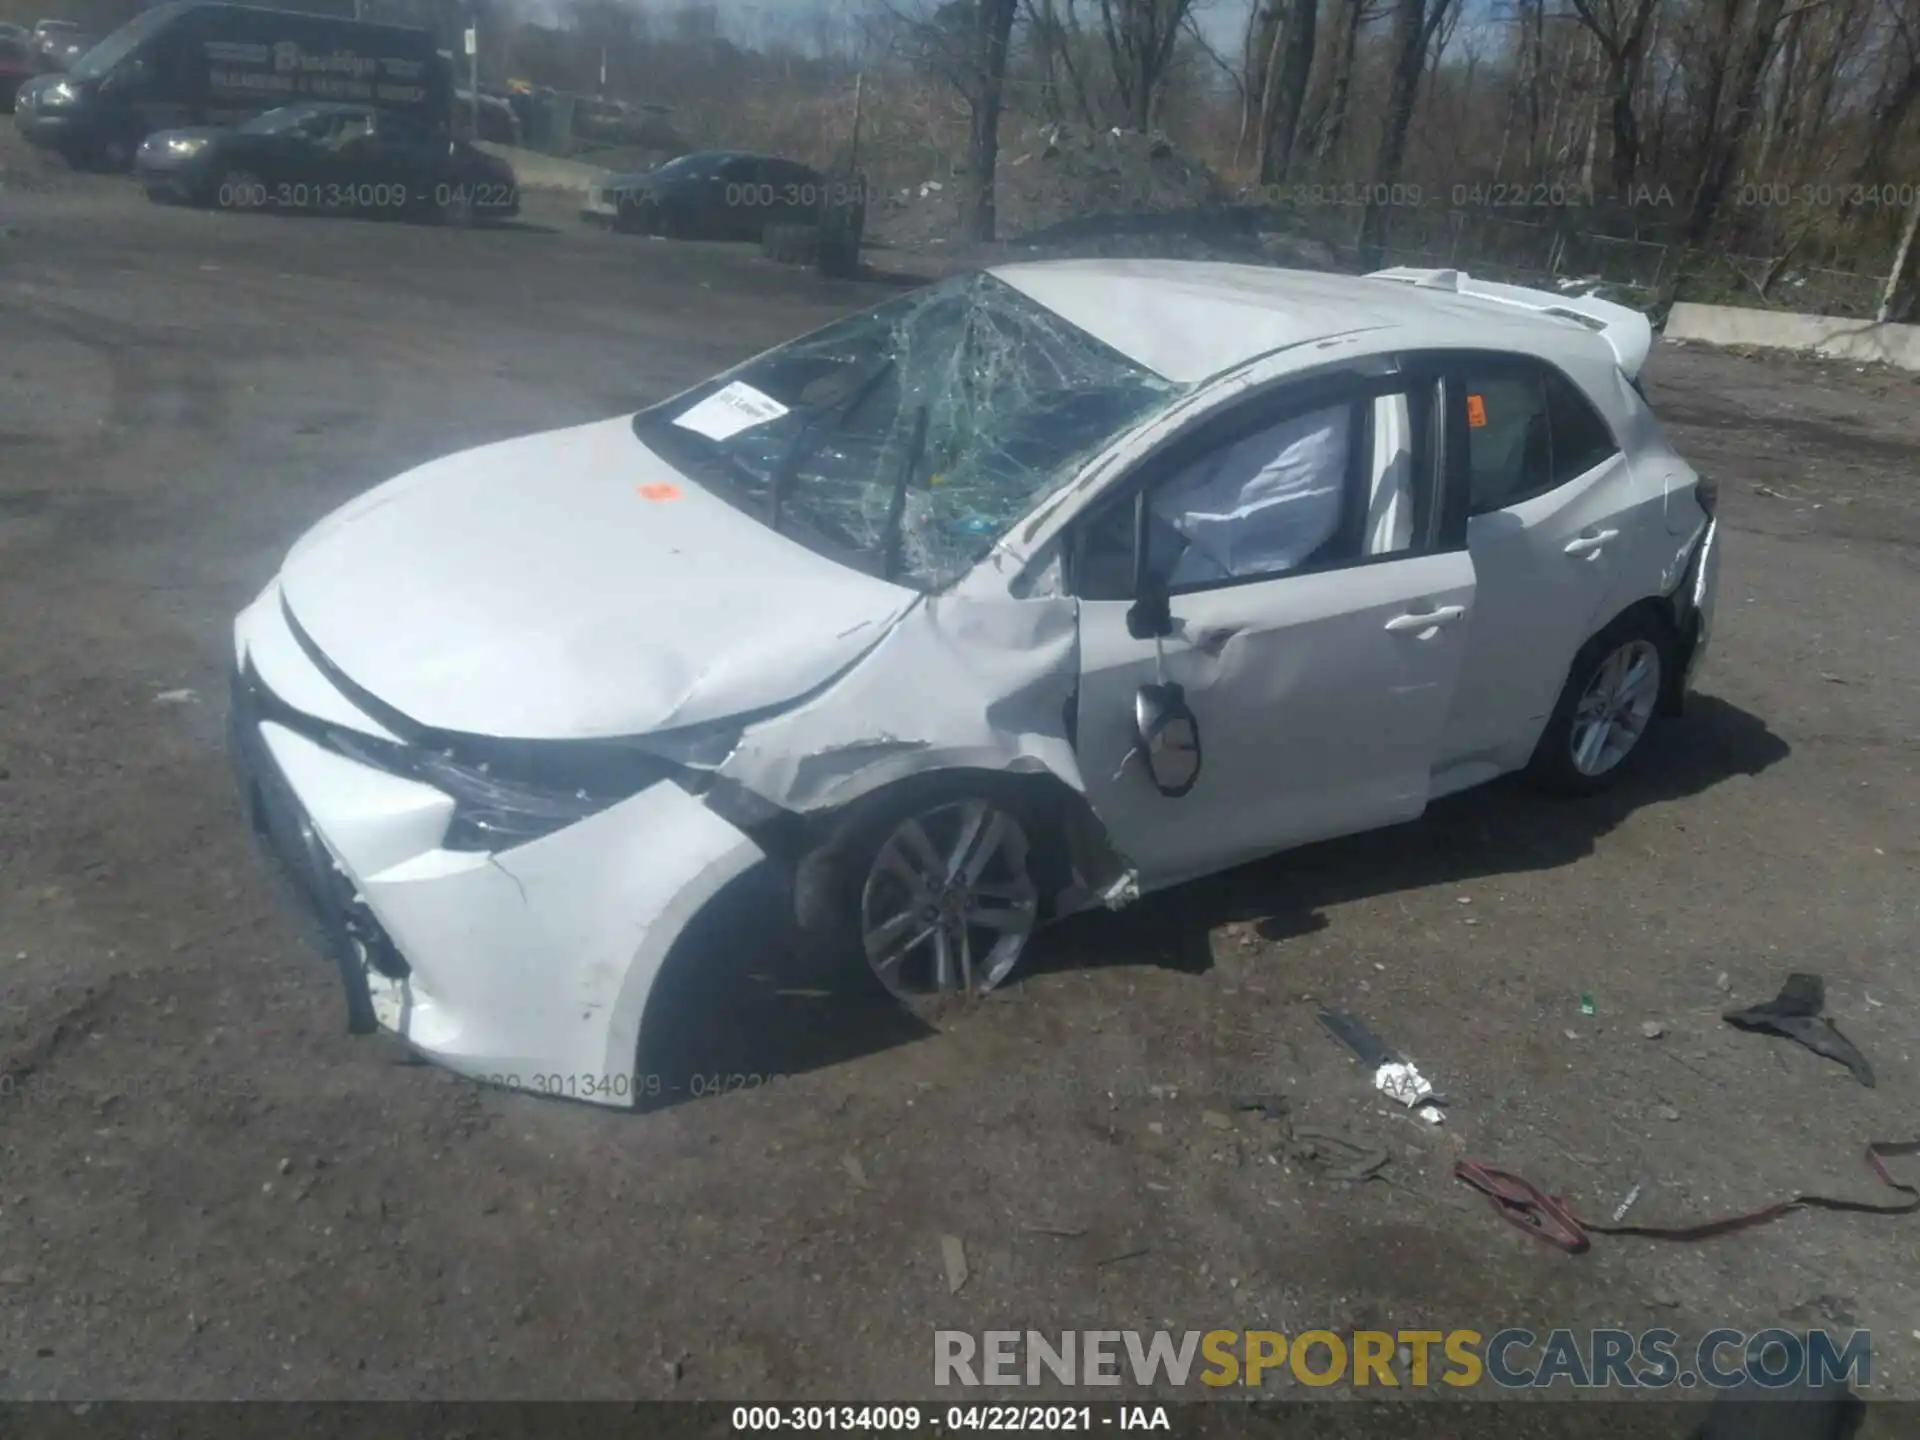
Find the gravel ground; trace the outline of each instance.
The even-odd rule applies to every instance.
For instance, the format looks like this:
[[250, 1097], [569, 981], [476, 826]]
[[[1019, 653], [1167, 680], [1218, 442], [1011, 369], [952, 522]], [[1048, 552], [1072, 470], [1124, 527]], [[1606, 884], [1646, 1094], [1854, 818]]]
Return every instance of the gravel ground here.
[[[1721, 482], [1729, 535], [1719, 634], [1697, 698], [1631, 787], [1592, 804], [1549, 804], [1506, 784], [1444, 802], [1419, 824], [1304, 850], [1049, 933], [1023, 980], [937, 1034], [843, 999], [782, 995], [769, 945], [739, 916], [679, 981], [672, 1035], [645, 1064], [681, 1089], [637, 1116], [490, 1092], [344, 1032], [338, 987], [274, 909], [234, 807], [219, 745], [229, 622], [308, 523], [382, 477], [451, 449], [624, 411], [884, 292], [774, 268], [735, 250], [588, 233], [558, 207], [513, 230], [469, 232], [151, 209], [123, 181], [32, 174], [0, 196], [0, 1038], [0, 1398], [928, 1397], [933, 1329], [1640, 1327], [1868, 1326], [1880, 1392], [1920, 1396], [1920, 1224], [1822, 1213], [1693, 1247], [1607, 1239], [1576, 1259], [1520, 1237], [1448, 1174], [1462, 1154], [1514, 1169], [1597, 1214], [1644, 1180], [1643, 1219], [1709, 1216], [1805, 1188], [1876, 1197], [1858, 1158], [1867, 1140], [1911, 1138], [1920, 975], [1914, 968], [1920, 506], [1911, 479], [1920, 390], [1911, 376], [1661, 347], [1649, 383], [1681, 446]], [[1831, 1013], [1880, 1070], [1873, 1091], [1806, 1051], [1722, 1025], [1723, 1008], [1771, 996], [1795, 968], [1825, 975]], [[1442, 1128], [1387, 1111], [1313, 1018], [1329, 1002], [1360, 1014], [1452, 1097]], [[1383, 1183], [1342, 1185], [1231, 1096], [1286, 1094], [1296, 1118], [1389, 1150]], [[963, 1240], [971, 1277], [949, 1294], [940, 1237]], [[709, 1074], [784, 1078], [695, 1099]]]

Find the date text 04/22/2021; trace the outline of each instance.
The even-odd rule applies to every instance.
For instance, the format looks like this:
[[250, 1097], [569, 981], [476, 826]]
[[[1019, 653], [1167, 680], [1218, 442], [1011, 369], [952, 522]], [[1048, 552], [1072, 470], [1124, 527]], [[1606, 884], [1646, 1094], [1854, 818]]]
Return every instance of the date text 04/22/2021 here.
[[735, 1406], [731, 1413], [732, 1432], [857, 1433], [1028, 1433], [1035, 1432], [1090, 1433], [1098, 1431], [1172, 1431], [1166, 1406], [1146, 1405], [1059, 1405], [970, 1404], [939, 1407], [908, 1405], [851, 1405]]

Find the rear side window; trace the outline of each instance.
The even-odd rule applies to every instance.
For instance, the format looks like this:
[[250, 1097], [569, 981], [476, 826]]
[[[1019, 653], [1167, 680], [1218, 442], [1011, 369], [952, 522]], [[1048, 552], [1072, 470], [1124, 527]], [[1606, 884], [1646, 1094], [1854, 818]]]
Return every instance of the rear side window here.
[[1471, 509], [1475, 515], [1507, 507], [1552, 488], [1551, 446], [1546, 392], [1539, 374], [1512, 372], [1476, 375], [1469, 372], [1465, 377]]
[[1608, 426], [1577, 386], [1560, 374], [1548, 371], [1545, 380], [1551, 435], [1554, 485], [1565, 483], [1603, 463], [1620, 451]]
[[1511, 507], [1574, 480], [1618, 453], [1619, 448], [1604, 420], [1573, 383], [1547, 367], [1503, 366], [1477, 374], [1469, 370], [1462, 376], [1466, 397], [1471, 513], [1480, 514]]

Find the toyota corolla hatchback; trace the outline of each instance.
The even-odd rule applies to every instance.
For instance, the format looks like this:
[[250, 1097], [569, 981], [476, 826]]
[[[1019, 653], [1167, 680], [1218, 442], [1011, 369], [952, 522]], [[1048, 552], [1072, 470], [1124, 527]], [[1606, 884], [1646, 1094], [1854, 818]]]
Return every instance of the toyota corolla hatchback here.
[[457, 453], [379, 486], [314, 528], [236, 625], [232, 742], [253, 822], [286, 866], [342, 973], [354, 1030], [388, 1029], [455, 1070], [614, 1104], [631, 1103], [640, 1025], [663, 961], [692, 919], [737, 876], [769, 864], [790, 882], [795, 932], [908, 1000], [984, 993], [1012, 972], [1037, 925], [1303, 843], [1416, 818], [1432, 799], [1516, 771], [1573, 794], [1609, 785], [1642, 753], [1657, 717], [1677, 712], [1709, 636], [1719, 564], [1712, 491], [1667, 444], [1636, 383], [1653, 337], [1645, 317], [1612, 304], [1405, 270], [1354, 278], [1195, 262], [1026, 263], [956, 278], [833, 323], [638, 414]]

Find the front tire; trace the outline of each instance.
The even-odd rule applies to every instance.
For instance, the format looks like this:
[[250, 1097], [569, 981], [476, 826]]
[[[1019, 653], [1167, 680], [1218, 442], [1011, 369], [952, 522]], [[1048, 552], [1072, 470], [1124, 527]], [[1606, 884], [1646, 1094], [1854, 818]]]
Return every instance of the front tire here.
[[1613, 785], [1639, 761], [1679, 651], [1671, 628], [1649, 609], [1628, 612], [1589, 640], [1575, 656], [1565, 687], [1530, 760], [1526, 777], [1542, 790], [1561, 795], [1590, 795]]
[[222, 173], [214, 189], [213, 203], [216, 208], [238, 211], [263, 211], [270, 207], [265, 185], [259, 176], [248, 170], [237, 168]]
[[1042, 812], [1017, 791], [996, 786], [940, 782], [909, 785], [845, 826], [809, 873], [800, 919], [803, 938], [837, 967], [854, 966], [910, 1011], [925, 1018], [989, 993], [1015, 970], [1043, 916], [1051, 831]]

